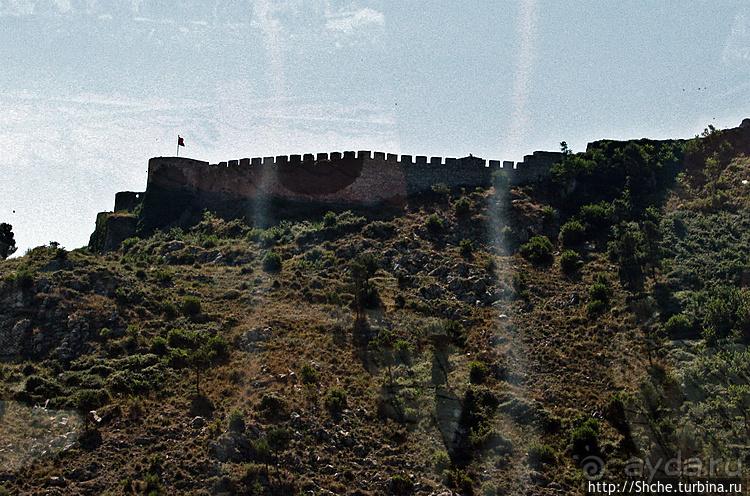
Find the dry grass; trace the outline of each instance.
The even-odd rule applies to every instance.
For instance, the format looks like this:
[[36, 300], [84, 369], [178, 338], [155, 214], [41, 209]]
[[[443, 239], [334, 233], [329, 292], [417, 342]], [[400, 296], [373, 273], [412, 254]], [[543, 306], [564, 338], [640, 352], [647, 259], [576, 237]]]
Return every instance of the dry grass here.
[[[195, 371], [166, 369], [130, 391], [114, 391], [96, 441], [50, 457], [36, 456], [2, 468], [7, 487], [25, 494], [43, 490], [50, 476], [64, 476], [68, 484], [60, 493], [119, 494], [131, 487], [143, 489], [156, 476], [162, 494], [207, 494], [283, 490], [370, 494], [386, 492], [391, 476], [409, 476], [425, 494], [444, 487], [444, 479], [433, 467], [437, 454], [455, 450], [446, 440], [455, 435], [463, 399], [469, 388], [469, 363], [478, 359], [490, 370], [484, 385], [500, 402], [491, 419], [496, 435], [452, 467], [470, 475], [477, 493], [487, 481], [513, 494], [527, 486], [533, 471], [525, 455], [531, 443], [549, 444], [558, 455], [556, 463], [542, 468], [544, 475], [574, 492], [580, 476], [567, 451], [569, 419], [576, 414], [601, 412], [611, 393], [638, 380], [637, 333], [625, 332], [624, 293], [613, 283], [611, 302], [605, 314], [595, 318], [586, 313], [587, 290], [597, 272], [614, 270], [598, 253], [591, 254], [578, 275], [564, 278], [556, 266], [537, 268], [493, 245], [486, 205], [493, 200], [488, 192], [468, 193], [471, 215], [457, 219], [452, 205], [461, 194], [411, 206], [388, 223], [389, 237], [364, 236], [362, 227], [337, 233], [305, 223], [287, 225], [278, 243], [244, 237], [218, 239], [217, 247], [203, 248], [206, 238], [199, 232], [181, 234], [186, 264], [164, 264], [173, 237], [163, 235], [136, 242], [127, 251], [100, 256], [81, 252], [68, 254], [74, 269], [44, 274], [37, 272], [49, 259], [49, 253], [7, 261], [0, 266], [3, 275], [25, 269], [35, 273], [36, 293], [16, 316], [30, 315], [34, 326], [63, 325], [69, 315], [79, 316], [90, 328], [82, 360], [98, 358], [100, 365], [148, 353], [151, 343], [174, 329], [223, 338], [231, 345], [228, 359], [207, 368], [201, 378], [201, 397], [195, 397]], [[280, 455], [280, 471], [256, 454], [239, 461], [218, 462], [212, 444], [227, 436], [229, 415], [233, 410], [243, 413], [250, 442], [280, 427], [292, 428], [293, 438]], [[365, 322], [358, 322], [352, 304], [354, 289], [349, 273], [350, 260], [362, 252], [376, 253], [381, 263], [373, 279], [381, 304], [365, 311]], [[22, 364], [10, 360], [3, 366], [2, 393], [9, 397], [23, 389]], [[454, 279], [469, 287], [486, 278], [498, 301], [478, 303], [471, 289], [448, 289]], [[166, 316], [163, 304], [171, 301], [178, 309], [187, 296], [200, 298], [201, 314]], [[326, 396], [335, 389], [346, 393], [347, 409], [340, 413], [326, 407]], [[279, 273], [265, 272], [262, 257], [271, 250], [282, 255], [283, 267]], [[522, 214], [538, 218], [543, 210], [526, 195]], [[457, 253], [462, 239], [471, 239], [476, 255], [468, 260]], [[424, 226], [432, 213], [444, 219], [440, 233], [432, 233]], [[223, 262], [199, 262], [200, 253], [218, 249]], [[456, 336], [440, 338], [446, 320], [458, 322]], [[57, 301], [58, 313], [39, 314], [44, 299]], [[524, 276], [526, 295], [511, 288], [514, 273]], [[312, 366], [318, 375], [314, 383], [302, 383], [302, 369]], [[2, 290], [6, 298], [18, 297], [20, 291], [6, 280]], [[620, 435], [608, 427], [602, 435], [616, 445]], [[54, 347], [35, 355], [33, 360], [48, 360]], [[408, 271], [405, 288], [399, 285], [398, 270]], [[425, 290], [439, 286], [441, 294], [427, 298]], [[435, 345], [442, 338], [451, 342], [438, 353]], [[496, 260], [494, 274], [486, 271], [489, 258]], [[270, 410], [264, 407], [272, 396], [280, 401]], [[55, 282], [39, 291], [44, 276]], [[193, 426], [195, 416], [204, 417], [205, 425]], [[18, 413], [3, 420], [16, 425]], [[538, 485], [540, 495], [556, 492]], [[110, 330], [108, 338], [99, 337], [104, 327]], [[454, 404], [457, 413], [440, 410]], [[580, 302], [567, 304], [575, 292]], [[73, 373], [92, 374], [90, 367]], [[224, 222], [214, 218], [214, 231]]]

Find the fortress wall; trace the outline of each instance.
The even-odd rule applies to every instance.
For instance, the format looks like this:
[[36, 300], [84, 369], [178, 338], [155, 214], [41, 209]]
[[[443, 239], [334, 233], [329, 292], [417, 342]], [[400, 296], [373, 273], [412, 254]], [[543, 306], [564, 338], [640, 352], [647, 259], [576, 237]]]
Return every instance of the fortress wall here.
[[114, 212], [127, 211], [132, 211], [143, 201], [143, 193], [127, 191], [116, 193], [115, 198]]
[[[284, 156], [234, 159], [214, 164], [186, 158], [170, 157], [156, 157], [149, 160], [148, 190], [162, 190], [190, 192], [199, 205], [204, 198], [203, 208], [212, 208], [212, 203], [234, 200], [249, 200], [275, 198], [296, 201], [373, 204], [378, 203], [401, 203], [409, 196], [428, 190], [437, 183], [451, 187], [489, 187], [492, 183], [492, 173], [497, 170], [507, 170], [511, 184], [521, 184], [549, 178], [549, 168], [564, 155], [554, 152], [535, 152], [513, 168], [513, 162], [487, 161], [478, 157], [450, 158], [403, 155], [399, 159], [398, 155], [362, 150], [357, 152], [352, 151]], [[129, 192], [119, 199], [123, 205], [135, 201]]]
[[536, 151], [531, 155], [525, 156], [523, 162], [516, 164], [516, 168], [512, 172], [508, 174], [511, 184], [523, 184], [551, 179], [551, 169], [554, 164], [561, 161], [566, 154], [559, 152]]

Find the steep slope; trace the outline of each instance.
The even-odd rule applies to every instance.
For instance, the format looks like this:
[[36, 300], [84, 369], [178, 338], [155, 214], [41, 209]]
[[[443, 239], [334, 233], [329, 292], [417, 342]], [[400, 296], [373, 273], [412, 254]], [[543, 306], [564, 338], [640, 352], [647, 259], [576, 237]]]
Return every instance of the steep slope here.
[[[438, 186], [397, 212], [334, 213], [261, 229], [207, 215], [193, 228], [126, 240], [117, 251], [102, 255], [47, 246], [1, 263], [0, 392], [2, 396], [0, 484], [6, 494], [438, 494], [448, 490], [463, 494], [579, 494], [588, 480], [626, 480], [628, 460], [675, 456], [735, 456], [743, 450], [741, 418], [747, 385], [744, 362], [748, 298], [743, 285], [747, 263], [739, 251], [744, 241], [746, 160], [739, 151], [713, 161], [700, 143], [638, 141], [626, 143], [603, 142], [567, 159], [554, 170], [555, 181], [508, 189], [499, 174], [492, 190], [461, 191]], [[720, 414], [700, 426], [696, 419], [717, 406], [708, 401], [719, 385]], [[694, 165], [700, 152], [710, 167], [682, 169], [686, 147]], [[714, 279], [726, 281], [726, 294], [705, 293]]]

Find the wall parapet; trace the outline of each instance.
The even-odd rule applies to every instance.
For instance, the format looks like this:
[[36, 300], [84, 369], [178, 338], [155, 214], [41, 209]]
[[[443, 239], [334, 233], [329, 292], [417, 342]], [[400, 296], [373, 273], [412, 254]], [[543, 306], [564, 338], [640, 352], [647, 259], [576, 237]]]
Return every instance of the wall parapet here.
[[[411, 196], [427, 191], [434, 185], [441, 184], [450, 187], [489, 187], [493, 185], [493, 174], [497, 171], [506, 171], [509, 184], [522, 184], [548, 178], [553, 164], [564, 156], [555, 152], [536, 152], [517, 164], [509, 161], [489, 160], [471, 155], [467, 157], [429, 157], [425, 155], [400, 155], [368, 150], [348, 151], [311, 154], [310, 153], [233, 159], [214, 164], [182, 157], [155, 157], [150, 159], [146, 197], [157, 192], [182, 192], [190, 195], [192, 205], [199, 208], [220, 209], [249, 202], [253, 204], [273, 198], [295, 202], [308, 202], [370, 205], [388, 203], [402, 204]], [[129, 193], [119, 199], [119, 203], [132, 205], [138, 198]]]
[[487, 160], [471, 156], [462, 158], [433, 156], [433, 157], [419, 155], [417, 156], [406, 154], [401, 155], [384, 152], [365, 150], [349, 151], [311, 154], [311, 153], [234, 159], [209, 165], [213, 167], [224, 167], [267, 166], [280, 164], [309, 164], [329, 160], [356, 159], [385, 161], [402, 165], [422, 165], [426, 164], [435, 165], [453, 165], [467, 159], [474, 159], [477, 165], [501, 169], [514, 162], [494, 160]]

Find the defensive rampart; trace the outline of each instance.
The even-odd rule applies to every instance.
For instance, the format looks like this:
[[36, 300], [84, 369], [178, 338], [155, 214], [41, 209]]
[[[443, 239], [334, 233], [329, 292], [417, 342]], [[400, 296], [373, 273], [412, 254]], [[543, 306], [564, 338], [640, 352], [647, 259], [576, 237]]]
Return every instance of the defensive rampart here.
[[553, 152], [536, 152], [517, 164], [473, 157], [449, 158], [390, 154], [369, 151], [328, 153], [267, 157], [246, 158], [213, 164], [188, 158], [174, 157], [157, 157], [150, 159], [146, 193], [121, 192], [116, 195], [115, 212], [133, 211], [138, 205], [143, 205], [137, 229], [147, 232], [172, 226], [189, 225], [201, 217], [204, 210], [210, 210], [226, 217], [240, 217], [268, 221], [282, 219], [288, 216], [322, 210], [403, 204], [411, 197], [426, 191], [439, 183], [449, 187], [488, 187], [492, 185], [494, 172], [502, 171], [511, 185], [539, 181], [549, 177], [551, 166], [562, 158], [562, 154]]
[[450, 158], [388, 154], [380, 152], [352, 152], [246, 158], [213, 164], [186, 158], [168, 157], [156, 157], [149, 161], [148, 184], [147, 193], [153, 189], [184, 190], [197, 193], [249, 199], [267, 197], [296, 201], [367, 204], [386, 203], [402, 203], [410, 196], [427, 190], [434, 185], [443, 184], [449, 187], [487, 187], [491, 185], [493, 172], [506, 169], [510, 184], [520, 184], [548, 178], [550, 167], [563, 155], [553, 152], [536, 152], [519, 163], [486, 160], [476, 157]]

